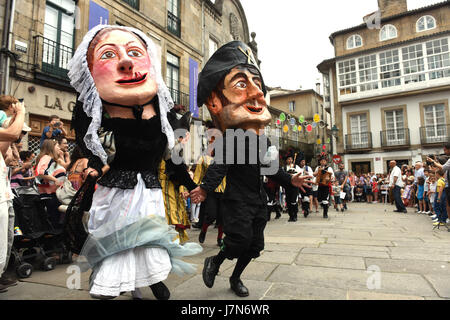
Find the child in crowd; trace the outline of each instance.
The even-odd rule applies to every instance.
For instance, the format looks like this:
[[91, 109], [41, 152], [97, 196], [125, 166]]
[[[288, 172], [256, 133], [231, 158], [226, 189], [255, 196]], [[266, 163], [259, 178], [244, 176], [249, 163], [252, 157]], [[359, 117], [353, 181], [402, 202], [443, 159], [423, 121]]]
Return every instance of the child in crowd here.
[[445, 181], [444, 177], [445, 173], [442, 169], [436, 170], [437, 186], [435, 200], [435, 207], [436, 217], [437, 218], [433, 219], [434, 223], [433, 225], [438, 226], [436, 225], [444, 226], [448, 217], [446, 209], [446, 194], [444, 191], [445, 185]]
[[432, 216], [435, 214], [434, 205], [435, 197], [436, 193], [437, 183], [436, 178], [434, 174], [430, 174], [429, 180], [430, 184], [429, 188], [428, 197], [430, 205], [430, 212], [428, 215]]
[[379, 191], [378, 186], [377, 177], [373, 176], [371, 180], [373, 197], [373, 203], [377, 203], [378, 201], [378, 193]]
[[339, 211], [338, 205], [340, 208], [341, 212], [344, 212], [343, 204], [342, 203], [342, 199], [340, 198], [341, 188], [338, 181], [335, 181], [333, 187], [332, 186], [332, 190], [334, 197], [334, 209], [335, 207], [336, 211]]
[[418, 180], [418, 185], [416, 194], [417, 200], [418, 198], [419, 209], [418, 214], [427, 212], [425, 210], [424, 193], [424, 189], [425, 181], [424, 177], [419, 177]]
[[411, 196], [412, 190], [412, 182], [409, 178], [407, 181], [407, 185], [404, 188], [402, 195], [402, 200], [406, 208], [410, 203]]

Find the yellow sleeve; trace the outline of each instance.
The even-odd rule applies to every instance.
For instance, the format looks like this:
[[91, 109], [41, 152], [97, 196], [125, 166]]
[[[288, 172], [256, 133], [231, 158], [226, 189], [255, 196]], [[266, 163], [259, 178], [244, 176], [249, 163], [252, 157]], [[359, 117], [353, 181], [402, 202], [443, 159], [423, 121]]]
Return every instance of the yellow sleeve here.
[[201, 182], [205, 173], [203, 171], [203, 155], [198, 161], [197, 166], [196, 164], [196, 169], [194, 173], [194, 177], [193, 180], [195, 184], [199, 185]]

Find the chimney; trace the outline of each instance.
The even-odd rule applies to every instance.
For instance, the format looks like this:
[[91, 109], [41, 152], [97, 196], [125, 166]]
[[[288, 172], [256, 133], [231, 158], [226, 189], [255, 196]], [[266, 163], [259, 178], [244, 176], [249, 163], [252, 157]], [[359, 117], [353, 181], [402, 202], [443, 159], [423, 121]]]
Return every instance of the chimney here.
[[321, 87], [321, 84], [320, 84], [319, 80], [317, 80], [316, 85], [316, 91], [320, 96], [321, 92], [320, 94]]
[[392, 16], [402, 13], [407, 11], [407, 0], [378, 0], [378, 5], [379, 9], [381, 12], [381, 18]]

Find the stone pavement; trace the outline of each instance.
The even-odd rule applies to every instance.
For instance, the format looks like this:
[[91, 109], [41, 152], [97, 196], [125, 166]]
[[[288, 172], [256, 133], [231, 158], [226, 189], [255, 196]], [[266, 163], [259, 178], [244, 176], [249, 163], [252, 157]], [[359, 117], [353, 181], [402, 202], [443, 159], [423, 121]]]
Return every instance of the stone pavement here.
[[[324, 220], [318, 212], [305, 219], [300, 214], [298, 222], [288, 224], [286, 213], [281, 219], [269, 221], [265, 231], [266, 247], [260, 257], [252, 262], [242, 275], [242, 279], [250, 291], [250, 300], [330, 299], [344, 300], [379, 299], [418, 299], [450, 299], [450, 233], [446, 229], [434, 230], [429, 217], [412, 211], [406, 214], [392, 212], [394, 206], [378, 204], [352, 203], [348, 211], [342, 214], [330, 209], [330, 219]], [[204, 251], [197, 256], [185, 258], [186, 261], [198, 264], [197, 274], [181, 277], [171, 274], [165, 282], [171, 291], [171, 299], [182, 300], [239, 300], [229, 289], [228, 278], [232, 272], [235, 261], [224, 261], [213, 288], [209, 289], [203, 284], [201, 274], [204, 258], [217, 253], [216, 239], [217, 229], [210, 227], [204, 246]], [[22, 279], [17, 286], [9, 288], [8, 292], [0, 294], [0, 299], [24, 299], [79, 300], [90, 299], [88, 291], [89, 271], [81, 275], [81, 290], [71, 290], [65, 285], [69, 276], [66, 272], [69, 265], [58, 265], [56, 269], [48, 272], [35, 270], [30, 278]], [[155, 299], [148, 287], [142, 290], [145, 299]], [[194, 229], [189, 232], [192, 241], [197, 241], [199, 231]], [[128, 293], [116, 299], [130, 300], [132, 296]]]

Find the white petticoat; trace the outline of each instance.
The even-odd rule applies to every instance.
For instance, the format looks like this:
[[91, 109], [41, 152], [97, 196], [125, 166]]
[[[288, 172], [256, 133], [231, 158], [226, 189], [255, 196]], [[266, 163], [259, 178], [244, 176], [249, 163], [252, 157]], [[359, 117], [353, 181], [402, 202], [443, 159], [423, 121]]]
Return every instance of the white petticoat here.
[[[136, 288], [148, 286], [166, 279], [172, 267], [167, 250], [162, 248], [147, 248], [139, 247], [124, 251], [106, 258], [96, 268], [90, 293], [98, 295], [118, 296], [121, 292], [132, 291]], [[89, 232], [94, 236], [100, 238], [113, 233], [151, 214], [165, 217], [165, 209], [161, 189], [147, 189], [139, 173], [138, 182], [134, 189], [122, 189], [99, 186], [95, 192], [93, 198], [88, 226]]]

